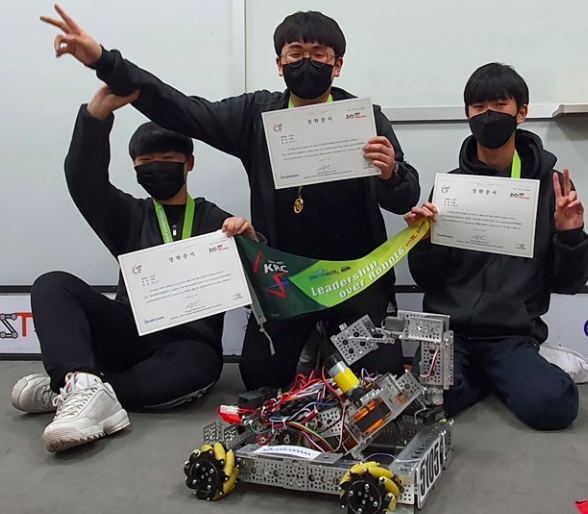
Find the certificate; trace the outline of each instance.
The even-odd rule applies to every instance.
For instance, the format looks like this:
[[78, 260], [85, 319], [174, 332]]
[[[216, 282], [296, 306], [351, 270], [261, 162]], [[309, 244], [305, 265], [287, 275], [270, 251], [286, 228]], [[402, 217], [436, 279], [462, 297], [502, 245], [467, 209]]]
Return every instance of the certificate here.
[[458, 174], [437, 174], [435, 184], [433, 203], [438, 208], [437, 222], [432, 224], [431, 243], [464, 249], [529, 258], [533, 257], [539, 187], [539, 181], [533, 180]]
[[119, 261], [139, 335], [144, 335], [197, 320], [250, 304], [251, 298], [242, 266], [238, 253], [235, 241], [220, 231], [125, 254], [119, 256]]
[[363, 177], [381, 175], [380, 170], [369, 161], [363, 158], [363, 148], [371, 138], [377, 135], [373, 108], [370, 99], [350, 99], [282, 110], [265, 112], [262, 115], [269, 155], [276, 189]]

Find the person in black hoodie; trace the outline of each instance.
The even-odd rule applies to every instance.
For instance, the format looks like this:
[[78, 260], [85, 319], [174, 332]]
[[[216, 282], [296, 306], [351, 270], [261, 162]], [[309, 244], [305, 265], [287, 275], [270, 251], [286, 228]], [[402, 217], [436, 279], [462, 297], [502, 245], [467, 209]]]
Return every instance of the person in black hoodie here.
[[[56, 410], [54, 421], [44, 430], [43, 439], [49, 451], [61, 451], [118, 431], [130, 425], [126, 409], [150, 407], [170, 407], [200, 397], [218, 380], [222, 367], [222, 335], [224, 314], [213, 316], [139, 338], [124, 283], [120, 277], [116, 300], [110, 300], [76, 277], [61, 271], [42, 275], [34, 284], [31, 293], [31, 303], [47, 376], [40, 374], [30, 375], [19, 380], [12, 391], [12, 403], [18, 409], [30, 413]], [[193, 143], [190, 138], [159, 127], [151, 122], [141, 125], [130, 139], [129, 152], [133, 160], [138, 181], [152, 198], [137, 199], [119, 190], [109, 182], [108, 170], [110, 157], [109, 137], [114, 121], [113, 111], [132, 101], [138, 94], [120, 98], [103, 86], [87, 106], [83, 105], [79, 112], [65, 166], [68, 187], [75, 204], [94, 231], [114, 256], [222, 229], [229, 236], [240, 234], [259, 240], [252, 225], [244, 218], [235, 218], [203, 198], [192, 199], [187, 191], [186, 179], [194, 164]]]
[[[425, 290], [424, 311], [449, 315], [455, 334], [455, 385], [445, 396], [445, 406], [451, 416], [481, 400], [490, 392], [494, 392], [516, 416], [531, 427], [542, 430], [563, 429], [572, 423], [578, 413], [578, 390], [571, 378], [559, 368], [547, 362], [539, 353], [539, 346], [548, 337], [548, 327], [540, 317], [548, 311], [551, 293], [576, 294], [588, 280], [588, 239], [584, 231], [584, 209], [565, 169], [564, 175], [554, 171], [556, 157], [544, 149], [540, 138], [531, 132], [516, 128], [526, 119], [529, 97], [527, 85], [514, 69], [506, 65], [493, 63], [481, 67], [470, 77], [464, 92], [466, 111], [473, 135], [466, 139], [460, 152], [459, 168], [449, 173], [510, 177], [515, 149], [521, 158], [521, 177], [540, 181], [534, 252], [533, 259], [478, 252], [433, 245], [426, 238], [409, 255], [410, 270], [417, 284]], [[428, 202], [421, 207], [415, 207], [405, 218], [409, 225], [423, 216], [435, 222], [436, 207]]]
[[[353, 98], [350, 93], [332, 86], [333, 80], [340, 75], [346, 48], [345, 36], [334, 20], [318, 12], [299, 12], [289, 16], [277, 27], [274, 36], [277, 68], [289, 88], [282, 92], [257, 91], [215, 102], [194, 96], [188, 97], [123, 58], [118, 51], [106, 51], [57, 6], [62, 21], [41, 17], [44, 21], [63, 30], [54, 43], [57, 56], [72, 54], [82, 63], [97, 70], [98, 77], [116, 94], [127, 95], [138, 88], [141, 96], [132, 104], [149, 118], [162, 126], [200, 140], [241, 160], [248, 175], [251, 192], [252, 223], [268, 238], [270, 246], [290, 253], [317, 259], [340, 260], [356, 259], [368, 253], [388, 239], [380, 207], [397, 214], [407, 213], [421, 196], [417, 171], [405, 162], [402, 151], [389, 121], [378, 107], [374, 107], [378, 136], [365, 143], [364, 156], [381, 170], [381, 176], [275, 190], [261, 116], [262, 112]], [[268, 343], [252, 318], [247, 329], [240, 365], [244, 383], [250, 389], [266, 386], [283, 387], [293, 379], [303, 346], [319, 320], [326, 320], [332, 332], [342, 323], [351, 323], [368, 313], [376, 324], [396, 308], [393, 289], [394, 273], [392, 269], [388, 277], [343, 305], [320, 316], [309, 316], [290, 322], [269, 322], [266, 327], [275, 344], [276, 354], [272, 357]], [[403, 373], [401, 345], [385, 345], [356, 364], [371, 371]]]

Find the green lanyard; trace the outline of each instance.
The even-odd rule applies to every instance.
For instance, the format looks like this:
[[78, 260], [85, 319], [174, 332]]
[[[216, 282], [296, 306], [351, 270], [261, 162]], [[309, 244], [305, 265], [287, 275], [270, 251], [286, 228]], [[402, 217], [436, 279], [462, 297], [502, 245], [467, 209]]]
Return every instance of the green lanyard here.
[[[302, 197], [302, 192], [303, 186], [299, 186], [298, 191], [298, 195], [294, 203], [294, 210], [295, 214], [300, 214], [304, 207], [304, 201]], [[296, 107], [293, 102], [291, 95], [288, 104], [288, 108], [291, 109]], [[327, 104], [333, 102], [333, 98], [331, 94], [330, 94], [327, 100]]]
[[517, 150], [515, 148], [512, 165], [511, 172], [511, 178], [516, 179], [520, 179], [521, 177], [521, 162], [520, 157]]
[[[153, 199], [153, 202], [155, 209], [163, 240], [165, 244], [173, 242], [173, 238], [164, 208], [162, 207], [160, 203]], [[187, 239], [192, 237], [192, 231], [195, 208], [195, 203], [192, 197], [189, 194], [187, 197], [182, 234], [182, 239]]]

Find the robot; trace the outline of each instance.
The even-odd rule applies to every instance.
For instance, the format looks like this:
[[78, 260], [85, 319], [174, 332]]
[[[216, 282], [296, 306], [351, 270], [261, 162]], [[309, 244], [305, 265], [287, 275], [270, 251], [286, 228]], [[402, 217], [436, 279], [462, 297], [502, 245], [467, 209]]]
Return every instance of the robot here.
[[[219, 406], [221, 420], [204, 427], [204, 446], [193, 451], [184, 467], [187, 485], [200, 500], [219, 500], [233, 490], [237, 481], [295, 490], [337, 495], [342, 508], [351, 514], [412, 513], [422, 509], [453, 458], [452, 426], [443, 409], [443, 392], [453, 384], [453, 333], [449, 328], [449, 316], [399, 311], [396, 317], [387, 317], [380, 329], [366, 316], [349, 326], [341, 325], [341, 332], [331, 338], [337, 352], [325, 361], [321, 375], [307, 377], [298, 376], [290, 391], [280, 392], [266, 388], [241, 395], [236, 406]], [[371, 377], [363, 371], [359, 377], [348, 367], [383, 344], [398, 344], [402, 340], [420, 343], [421, 361], [419, 379], [408, 371], [398, 377], [388, 373]]]

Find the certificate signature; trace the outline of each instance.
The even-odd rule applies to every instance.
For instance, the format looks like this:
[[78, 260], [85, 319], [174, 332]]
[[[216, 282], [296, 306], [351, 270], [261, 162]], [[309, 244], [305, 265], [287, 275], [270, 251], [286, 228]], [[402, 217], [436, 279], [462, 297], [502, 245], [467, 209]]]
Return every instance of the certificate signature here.
[[470, 242], [480, 244], [489, 244], [490, 242], [489, 237], [483, 234], [475, 234], [477, 235], [473, 235], [470, 239]]
[[199, 300], [196, 300], [189, 303], [185, 306], [184, 311], [185, 312], [191, 311], [198, 307], [198, 306], [202, 304], [203, 303]]
[[325, 173], [334, 171], [334, 169], [333, 165], [329, 164], [324, 164], [317, 169], [317, 173]]

